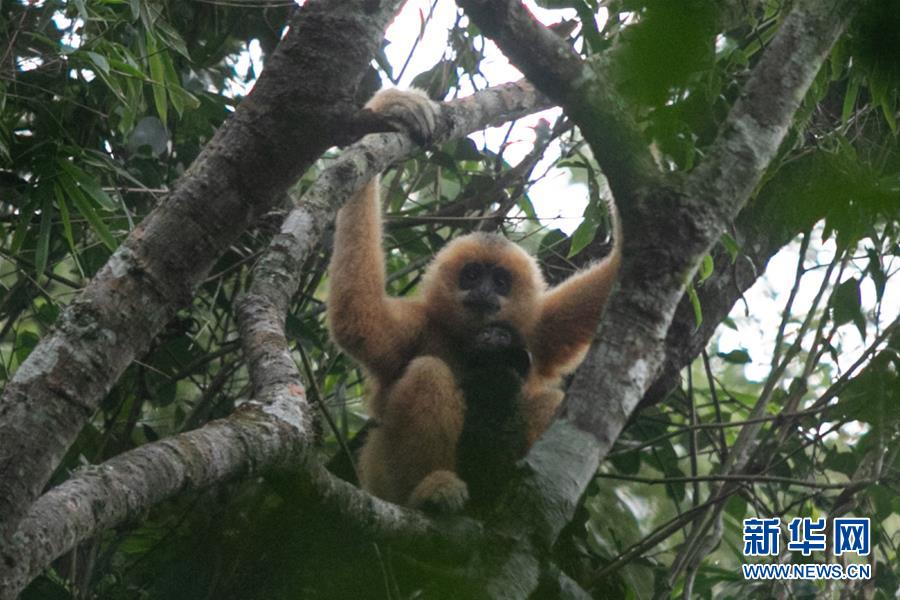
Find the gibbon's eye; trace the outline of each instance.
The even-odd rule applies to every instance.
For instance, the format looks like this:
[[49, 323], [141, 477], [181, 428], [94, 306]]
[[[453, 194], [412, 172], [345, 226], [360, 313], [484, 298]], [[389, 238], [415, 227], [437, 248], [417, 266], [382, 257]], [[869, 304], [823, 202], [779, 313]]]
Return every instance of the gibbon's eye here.
[[494, 267], [492, 271], [492, 278], [495, 290], [499, 295], [504, 296], [508, 295], [511, 289], [511, 274], [507, 269], [500, 267]]
[[484, 268], [482, 264], [473, 262], [465, 264], [460, 273], [459, 287], [464, 290], [474, 289], [477, 285], [482, 278], [484, 272]]

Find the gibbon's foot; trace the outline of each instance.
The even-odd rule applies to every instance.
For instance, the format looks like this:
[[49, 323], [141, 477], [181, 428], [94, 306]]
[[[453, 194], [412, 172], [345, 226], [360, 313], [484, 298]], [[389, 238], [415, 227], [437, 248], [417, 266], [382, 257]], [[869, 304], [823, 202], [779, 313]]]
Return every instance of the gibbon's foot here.
[[425, 92], [417, 89], [403, 90], [390, 88], [379, 91], [366, 105], [366, 108], [384, 117], [389, 123], [408, 135], [417, 143], [424, 146], [429, 144], [435, 131], [439, 109], [438, 104], [429, 99]]
[[469, 498], [467, 485], [453, 472], [446, 470], [438, 470], [430, 473], [415, 487], [407, 503], [410, 507], [419, 509], [429, 513], [444, 514], [453, 514], [461, 512]]

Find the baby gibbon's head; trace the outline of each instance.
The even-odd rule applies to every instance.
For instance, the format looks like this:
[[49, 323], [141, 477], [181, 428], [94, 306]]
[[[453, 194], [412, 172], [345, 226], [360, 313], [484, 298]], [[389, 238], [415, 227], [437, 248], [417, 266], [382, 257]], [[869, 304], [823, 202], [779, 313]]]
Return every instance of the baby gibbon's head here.
[[530, 334], [538, 317], [540, 295], [547, 286], [535, 260], [518, 246], [500, 235], [484, 233], [473, 233], [456, 239], [443, 248], [435, 257], [425, 274], [422, 291], [429, 317], [455, 334], [463, 336], [476, 332], [487, 323], [498, 321], [508, 322], [526, 337]]

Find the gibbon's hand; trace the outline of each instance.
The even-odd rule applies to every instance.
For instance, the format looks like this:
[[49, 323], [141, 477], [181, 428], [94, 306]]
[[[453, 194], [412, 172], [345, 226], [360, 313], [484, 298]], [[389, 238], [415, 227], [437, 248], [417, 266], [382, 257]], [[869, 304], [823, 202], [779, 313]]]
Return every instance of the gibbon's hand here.
[[521, 379], [525, 379], [530, 371], [532, 358], [525, 345], [524, 340], [515, 328], [505, 322], [495, 322], [486, 326], [476, 334], [467, 353], [467, 363], [471, 368], [484, 369], [508, 368], [513, 370]]
[[416, 89], [405, 90], [391, 89], [385, 89], [378, 92], [364, 107], [381, 116], [391, 125], [399, 131], [407, 134], [419, 145], [426, 146], [430, 143], [437, 125], [437, 117], [440, 110], [439, 105], [428, 98], [424, 91]]

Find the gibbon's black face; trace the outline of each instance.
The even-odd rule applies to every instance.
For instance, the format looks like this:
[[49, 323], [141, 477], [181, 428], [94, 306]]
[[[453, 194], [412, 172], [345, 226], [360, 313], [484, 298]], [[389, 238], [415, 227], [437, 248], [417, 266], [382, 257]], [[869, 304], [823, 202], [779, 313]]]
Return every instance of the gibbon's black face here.
[[457, 338], [469, 338], [491, 322], [504, 321], [527, 339], [532, 332], [540, 312], [541, 298], [545, 285], [535, 260], [522, 249], [504, 238], [492, 234], [474, 233], [457, 238], [442, 248], [426, 272], [421, 291], [424, 306], [432, 322]]
[[509, 295], [512, 284], [512, 276], [508, 269], [495, 264], [483, 262], [470, 262], [465, 264], [460, 271], [458, 285], [465, 294], [462, 301], [463, 306], [470, 311], [485, 315], [490, 315], [499, 311], [501, 307], [501, 299]]

